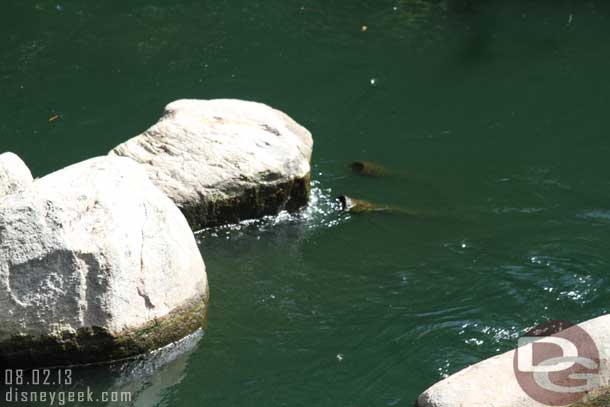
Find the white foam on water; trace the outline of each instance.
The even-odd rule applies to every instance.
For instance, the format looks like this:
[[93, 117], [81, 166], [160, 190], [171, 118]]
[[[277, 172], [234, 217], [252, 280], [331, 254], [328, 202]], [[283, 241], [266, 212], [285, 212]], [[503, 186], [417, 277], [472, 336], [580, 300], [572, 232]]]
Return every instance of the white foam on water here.
[[280, 226], [288, 226], [292, 225], [303, 227], [307, 230], [325, 228], [332, 228], [344, 222], [350, 218], [350, 215], [340, 211], [340, 205], [335, 199], [330, 188], [322, 188], [319, 181], [312, 180], [311, 185], [311, 190], [310, 199], [308, 205], [299, 211], [292, 213], [285, 210], [276, 215], [266, 216], [259, 219], [252, 219], [244, 220], [238, 223], [207, 228], [194, 233], [200, 238], [215, 238], [222, 237], [226, 239], [239, 238], [244, 232], [253, 232], [260, 233], [271, 230]]

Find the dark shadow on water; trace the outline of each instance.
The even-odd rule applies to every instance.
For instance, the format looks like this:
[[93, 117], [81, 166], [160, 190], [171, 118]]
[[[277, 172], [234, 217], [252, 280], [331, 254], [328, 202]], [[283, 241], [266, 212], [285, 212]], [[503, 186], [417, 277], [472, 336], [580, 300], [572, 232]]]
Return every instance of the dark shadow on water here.
[[[3, 384], [8, 375], [12, 375], [14, 385], [10, 386], [4, 384], [0, 387], [0, 406], [19, 405], [38, 406], [49, 405], [50, 398], [54, 397], [54, 405], [81, 406], [132, 406], [145, 407], [165, 405], [163, 401], [169, 391], [184, 379], [189, 360], [198, 347], [204, 335], [202, 329], [181, 340], [149, 354], [132, 360], [105, 365], [54, 369], [35, 369], [31, 371], [3, 371]], [[84, 399], [79, 402], [77, 395], [71, 402], [69, 394], [83, 392]], [[38, 385], [24, 385], [32, 382], [35, 377], [41, 380]], [[22, 375], [24, 386], [18, 385], [17, 375]], [[49, 384], [42, 384], [46, 376]], [[47, 401], [41, 403], [42, 397], [47, 397]], [[87, 399], [88, 391], [93, 401]], [[63, 385], [52, 385], [61, 381]]]

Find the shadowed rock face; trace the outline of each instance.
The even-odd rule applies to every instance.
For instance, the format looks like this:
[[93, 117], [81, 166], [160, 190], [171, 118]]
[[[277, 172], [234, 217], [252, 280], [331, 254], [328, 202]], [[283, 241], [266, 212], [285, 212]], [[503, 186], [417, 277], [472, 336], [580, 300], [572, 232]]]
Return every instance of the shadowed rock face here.
[[34, 366], [89, 363], [129, 357], [166, 345], [200, 328], [205, 322], [208, 297], [207, 275], [199, 249], [184, 217], [172, 202], [149, 181], [142, 168], [131, 160], [118, 157], [100, 157], [76, 164], [37, 180], [27, 190], [7, 196], [0, 201], [0, 309], [0, 362], [5, 366]]
[[310, 162], [313, 144], [311, 133], [283, 113], [263, 104], [236, 100], [178, 100], [168, 105], [161, 119], [144, 133], [118, 146], [110, 152], [111, 155], [128, 157], [139, 163], [145, 170], [152, 182], [176, 203], [194, 229], [273, 214], [283, 209], [294, 211], [307, 204], [310, 190]]

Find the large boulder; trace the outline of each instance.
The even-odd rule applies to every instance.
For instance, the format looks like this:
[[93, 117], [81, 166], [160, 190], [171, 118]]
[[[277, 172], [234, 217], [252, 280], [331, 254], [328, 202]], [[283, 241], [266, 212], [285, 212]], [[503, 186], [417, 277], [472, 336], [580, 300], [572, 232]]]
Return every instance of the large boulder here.
[[86, 363], [130, 357], [171, 343], [202, 327], [206, 317], [208, 290], [206, 270], [198, 246], [184, 217], [172, 202], [150, 182], [141, 167], [128, 158], [102, 157], [78, 163], [37, 180], [26, 190], [6, 197], [0, 201], [0, 338], [0, 365], [35, 366]]
[[33, 181], [32, 175], [26, 164], [15, 154], [10, 152], [9, 152], [0, 154], [0, 198], [7, 195], [15, 193], [28, 187]]
[[[593, 399], [608, 388], [610, 381], [610, 315], [605, 315], [565, 329], [544, 338], [554, 338], [550, 340], [532, 336], [528, 346], [532, 353], [526, 352], [523, 346], [505, 353], [490, 358], [466, 368], [433, 385], [418, 397], [416, 407], [538, 407], [575, 405], [580, 400]], [[544, 369], [545, 364], [560, 369], [549, 373], [534, 373], [535, 369]], [[519, 368], [519, 355], [515, 352], [521, 352], [524, 357], [522, 366], [536, 366], [523, 370]], [[562, 363], [567, 363], [562, 369]]]
[[220, 100], [178, 100], [166, 106], [164, 114], [158, 122], [143, 133], [114, 148], [109, 154], [131, 158], [143, 166], [152, 182], [170, 197], [182, 211], [194, 229], [274, 214], [283, 209], [294, 211], [307, 204], [310, 190], [310, 164], [313, 142], [309, 132], [285, 114], [261, 103], [224, 99]]

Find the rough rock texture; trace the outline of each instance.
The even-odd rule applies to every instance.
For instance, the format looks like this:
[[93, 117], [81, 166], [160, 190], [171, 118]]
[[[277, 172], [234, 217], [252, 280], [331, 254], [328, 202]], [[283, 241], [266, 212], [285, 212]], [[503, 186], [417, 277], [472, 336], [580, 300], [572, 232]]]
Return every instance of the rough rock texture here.
[[220, 100], [178, 100], [166, 106], [163, 117], [148, 130], [113, 149], [109, 154], [132, 158], [143, 166], [151, 180], [176, 203], [194, 229], [273, 214], [284, 208], [293, 211], [307, 204], [310, 185], [310, 162], [313, 143], [311, 134], [285, 114], [260, 103], [224, 99]]
[[30, 185], [33, 181], [32, 175], [29, 169], [23, 161], [14, 153], [7, 152], [0, 155], [0, 198], [7, 195], [20, 191]]
[[590, 399], [578, 402], [569, 407], [606, 407], [610, 406], [610, 392], [604, 392], [604, 393], [593, 397]]
[[[435, 384], [418, 397], [416, 407], [546, 407], [549, 405], [537, 402], [527, 395], [518, 384], [513, 368], [514, 350], [485, 360], [462, 370], [446, 379]], [[598, 378], [599, 388], [593, 391], [589, 396], [594, 397], [610, 383], [610, 328], [610, 314], [581, 323], [577, 325], [586, 331], [593, 340], [599, 352], [599, 362], [600, 370]]]
[[204, 322], [208, 295], [207, 276], [199, 249], [184, 217], [172, 202], [150, 182], [141, 167], [128, 158], [100, 157], [73, 165], [35, 181], [27, 190], [6, 197], [0, 201], [0, 326], [0, 363], [4, 365], [49, 365], [91, 362], [128, 357], [172, 342], [200, 328]]

